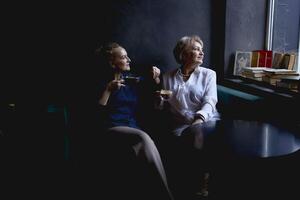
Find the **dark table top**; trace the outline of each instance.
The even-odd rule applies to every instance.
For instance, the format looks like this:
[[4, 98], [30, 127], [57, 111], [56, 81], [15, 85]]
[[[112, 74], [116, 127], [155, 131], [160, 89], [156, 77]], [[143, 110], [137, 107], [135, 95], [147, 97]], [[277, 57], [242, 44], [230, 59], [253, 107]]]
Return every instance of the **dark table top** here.
[[226, 145], [224, 146], [236, 155], [240, 156], [249, 157], [262, 157], [262, 158], [279, 156], [286, 155], [290, 154], [300, 149], [300, 130], [294, 127], [267, 122], [252, 121], [242, 120], [220, 120], [213, 122], [208, 122], [203, 125], [203, 130], [206, 135], [212, 135], [214, 139], [222, 142], [218, 144]]

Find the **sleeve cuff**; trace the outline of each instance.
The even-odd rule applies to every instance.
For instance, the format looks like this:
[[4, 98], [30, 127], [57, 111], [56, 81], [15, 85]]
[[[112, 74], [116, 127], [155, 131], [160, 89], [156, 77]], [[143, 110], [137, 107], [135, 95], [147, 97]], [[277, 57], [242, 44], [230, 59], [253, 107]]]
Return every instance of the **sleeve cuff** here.
[[197, 118], [202, 119], [203, 121], [207, 121], [204, 119], [206, 119], [206, 115], [205, 114], [201, 112], [197, 112], [194, 117], [195, 117], [196, 120]]

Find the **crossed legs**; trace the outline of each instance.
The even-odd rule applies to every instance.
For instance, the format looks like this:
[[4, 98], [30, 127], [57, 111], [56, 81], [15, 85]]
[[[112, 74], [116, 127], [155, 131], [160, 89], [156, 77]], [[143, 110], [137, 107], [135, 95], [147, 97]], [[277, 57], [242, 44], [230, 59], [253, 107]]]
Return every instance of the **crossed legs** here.
[[168, 185], [166, 175], [161, 159], [160, 155], [156, 146], [153, 141], [147, 133], [141, 130], [134, 128], [123, 126], [119, 126], [108, 129], [108, 134], [112, 136], [116, 141], [117, 139], [116, 144], [121, 142], [130, 145], [133, 149], [135, 153], [138, 158], [145, 159], [148, 163], [153, 164], [163, 182], [164, 185], [170, 197], [170, 199], [174, 199], [173, 198]]

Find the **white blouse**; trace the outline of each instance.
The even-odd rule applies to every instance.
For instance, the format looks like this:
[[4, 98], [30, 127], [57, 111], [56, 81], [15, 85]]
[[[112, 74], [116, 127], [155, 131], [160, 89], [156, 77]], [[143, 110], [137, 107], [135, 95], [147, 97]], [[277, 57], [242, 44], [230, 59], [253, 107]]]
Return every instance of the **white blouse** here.
[[194, 121], [194, 117], [201, 114], [206, 122], [214, 118], [218, 119], [219, 115], [216, 109], [217, 100], [217, 91], [216, 74], [213, 70], [206, 68], [198, 66], [190, 76], [186, 83], [183, 79], [182, 73], [180, 68], [168, 72], [163, 75], [163, 89], [171, 90], [173, 94], [169, 100], [170, 109], [176, 121], [181, 124], [190, 124]]

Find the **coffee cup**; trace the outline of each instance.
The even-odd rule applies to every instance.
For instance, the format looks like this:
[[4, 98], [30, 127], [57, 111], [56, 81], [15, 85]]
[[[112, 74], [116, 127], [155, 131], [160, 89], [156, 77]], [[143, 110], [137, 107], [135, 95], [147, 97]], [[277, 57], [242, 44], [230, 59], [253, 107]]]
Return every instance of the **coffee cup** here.
[[160, 94], [164, 101], [168, 101], [171, 97], [173, 93], [171, 90], [166, 90], [162, 89], [161, 91], [160, 89]]
[[128, 85], [133, 84], [134, 84], [138, 83], [140, 80], [140, 78], [139, 77], [131, 76], [125, 76], [124, 78], [123, 76], [124, 84]]

